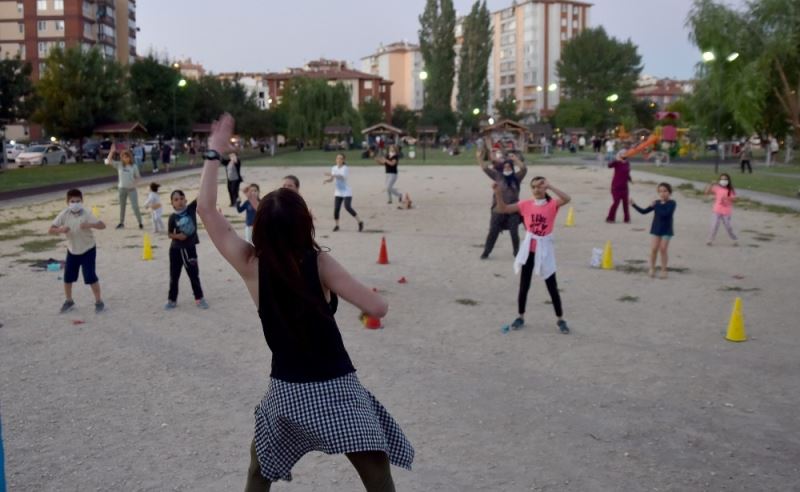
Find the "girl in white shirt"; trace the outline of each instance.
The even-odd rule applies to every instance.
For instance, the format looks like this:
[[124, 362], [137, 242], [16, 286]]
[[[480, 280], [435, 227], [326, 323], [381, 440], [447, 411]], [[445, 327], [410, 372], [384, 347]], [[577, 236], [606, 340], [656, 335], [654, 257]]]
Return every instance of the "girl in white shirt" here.
[[328, 178], [323, 183], [328, 183], [335, 180], [335, 191], [334, 214], [335, 223], [334, 232], [339, 230], [339, 220], [341, 207], [343, 203], [347, 212], [354, 217], [358, 224], [358, 228], [359, 232], [363, 231], [364, 223], [359, 218], [356, 212], [352, 207], [352, 190], [347, 182], [349, 172], [345, 160], [344, 154], [339, 153], [336, 157], [336, 163], [332, 168], [330, 173], [324, 173]]

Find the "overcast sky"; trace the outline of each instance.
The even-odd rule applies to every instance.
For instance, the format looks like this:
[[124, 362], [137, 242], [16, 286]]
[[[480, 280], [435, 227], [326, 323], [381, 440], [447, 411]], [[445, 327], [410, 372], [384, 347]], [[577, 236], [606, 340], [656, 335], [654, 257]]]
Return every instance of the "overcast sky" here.
[[[207, 2], [192, 0], [139, 0], [137, 4], [138, 52], [143, 55], [151, 51], [174, 58], [190, 57], [214, 72], [237, 71], [279, 71], [290, 66], [302, 66], [305, 62], [322, 57], [347, 60], [360, 69], [360, 58], [372, 53], [379, 45], [401, 40], [416, 42], [419, 16], [426, 0], [234, 0]], [[684, 22], [693, 0], [595, 0], [590, 12], [590, 25], [603, 25], [612, 36], [622, 40], [630, 38], [638, 47], [644, 63], [644, 73], [661, 77], [691, 78], [700, 55], [689, 41]], [[474, 0], [453, 0], [459, 15], [467, 13]], [[488, 0], [489, 8], [493, 11], [511, 6], [511, 0]], [[742, 4], [745, 0], [727, 0], [728, 4]]]

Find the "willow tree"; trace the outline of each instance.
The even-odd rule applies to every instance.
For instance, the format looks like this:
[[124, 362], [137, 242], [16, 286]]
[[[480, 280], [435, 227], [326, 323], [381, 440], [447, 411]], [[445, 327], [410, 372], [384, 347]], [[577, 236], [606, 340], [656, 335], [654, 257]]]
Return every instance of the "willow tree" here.
[[354, 134], [359, 134], [362, 126], [359, 113], [352, 105], [352, 96], [350, 90], [340, 83], [330, 86], [326, 80], [301, 77], [291, 80], [284, 92], [281, 105], [287, 116], [287, 137], [321, 144], [324, 139], [324, 127], [330, 125], [346, 125], [351, 127]]
[[[743, 10], [737, 10], [715, 0], [696, 0], [686, 22], [690, 30], [690, 40], [698, 47], [698, 51], [714, 53], [713, 60], [698, 64], [698, 83], [693, 100], [697, 114], [712, 114], [727, 124], [722, 125], [723, 134], [727, 126], [738, 128], [747, 133], [758, 132], [783, 135], [792, 131], [796, 141], [800, 141], [800, 3], [795, 0], [760, 0], [749, 2]], [[706, 126], [713, 124], [706, 119]]]

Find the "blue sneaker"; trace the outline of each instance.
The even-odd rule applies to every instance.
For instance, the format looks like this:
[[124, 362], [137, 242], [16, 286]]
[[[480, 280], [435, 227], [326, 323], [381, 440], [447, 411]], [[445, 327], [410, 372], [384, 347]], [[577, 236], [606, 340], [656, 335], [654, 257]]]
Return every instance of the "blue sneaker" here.
[[524, 325], [524, 321], [523, 318], [519, 317], [518, 318], [514, 320], [510, 326], [511, 330], [517, 330], [521, 329]]
[[569, 328], [564, 320], [560, 320], [556, 323], [559, 329], [562, 334], [569, 334], [570, 332]]
[[203, 309], [209, 309], [209, 304], [205, 301], [204, 297], [203, 299], [196, 300], [196, 304], [198, 308]]
[[172, 310], [176, 308], [177, 307], [177, 303], [174, 301], [168, 301], [165, 306], [165, 310]]

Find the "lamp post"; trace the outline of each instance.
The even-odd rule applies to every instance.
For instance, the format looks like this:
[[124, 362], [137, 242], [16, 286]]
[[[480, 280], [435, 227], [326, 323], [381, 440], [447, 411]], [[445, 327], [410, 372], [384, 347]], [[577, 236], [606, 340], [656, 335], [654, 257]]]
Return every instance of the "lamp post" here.
[[[421, 82], [422, 92], [422, 104], [421, 113], [425, 112], [424, 111], [425, 99], [425, 83], [428, 77], [427, 71], [423, 70], [419, 73], [419, 78]], [[425, 140], [423, 135], [422, 142], [423, 158], [423, 162], [427, 161], [426, 160], [426, 145]]]
[[[721, 119], [723, 88], [723, 79], [722, 74], [720, 72], [718, 86], [718, 107], [716, 113], [716, 144], [715, 167], [715, 174], [719, 174], [719, 167], [721, 152], [721, 140], [720, 136], [721, 130]], [[706, 51], [702, 53], [702, 59], [704, 63], [708, 64], [716, 61], [716, 54], [712, 51]], [[729, 63], [735, 61], [739, 56], [739, 52], [732, 52], [723, 59]], [[725, 65], [720, 65], [720, 71], [724, 66]]]
[[185, 87], [187, 85], [187, 81], [182, 78], [173, 86], [172, 96], [173, 110], [173, 133], [172, 135], [174, 143], [176, 136], [176, 97], [177, 89]]

